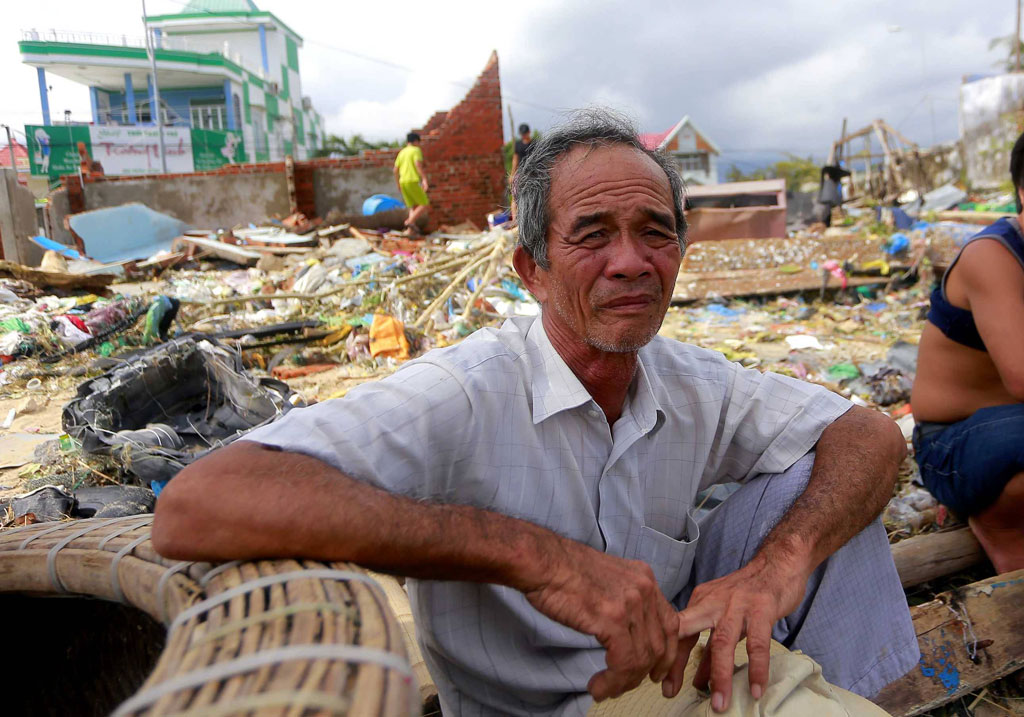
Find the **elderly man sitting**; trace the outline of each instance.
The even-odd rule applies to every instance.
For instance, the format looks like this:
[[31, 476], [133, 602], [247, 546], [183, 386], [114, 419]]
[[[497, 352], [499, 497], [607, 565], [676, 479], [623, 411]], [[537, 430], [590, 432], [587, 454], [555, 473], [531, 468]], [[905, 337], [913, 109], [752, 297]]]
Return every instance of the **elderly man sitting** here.
[[[750, 695], [760, 697], [769, 678], [770, 638], [817, 659], [827, 680], [868, 697], [918, 663], [917, 643], [883, 528], [876, 518], [889, 497], [906, 444], [891, 420], [811, 384], [743, 368], [717, 353], [657, 336], [668, 306], [685, 243], [681, 180], [668, 159], [644, 148], [627, 122], [593, 111], [544, 136], [518, 170], [514, 190], [521, 236], [513, 265], [543, 308], [539, 319], [515, 318], [409, 363], [389, 378], [361, 386], [344, 398], [301, 409], [184, 469], [166, 488], [158, 502], [152, 540], [158, 551], [173, 558], [215, 560], [289, 556], [352, 562], [408, 577], [421, 644], [446, 714], [585, 714], [592, 702], [631, 691], [649, 675], [669, 698], [680, 692], [684, 668], [700, 631], [714, 628], [695, 682], [711, 686], [713, 707], [720, 712], [730, 704], [735, 645], [746, 637]], [[744, 485], [699, 525], [693, 517], [695, 495], [711, 485], [732, 480]]]

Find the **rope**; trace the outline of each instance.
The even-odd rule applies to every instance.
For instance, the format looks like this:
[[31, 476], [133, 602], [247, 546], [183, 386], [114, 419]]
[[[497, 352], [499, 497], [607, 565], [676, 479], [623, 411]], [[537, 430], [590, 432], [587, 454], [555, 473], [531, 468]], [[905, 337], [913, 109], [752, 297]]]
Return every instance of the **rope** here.
[[345, 614], [351, 615], [354, 611], [351, 606], [327, 602], [320, 602], [316, 603], [302, 603], [280, 607], [242, 619], [226, 623], [216, 630], [209, 631], [199, 638], [190, 641], [192, 650], [203, 644], [218, 639], [234, 632], [243, 630], [278, 617], [289, 617], [306, 612], [319, 612], [332, 613], [336, 615]]
[[156, 599], [160, 609], [162, 623], [167, 624], [169, 620], [165, 599], [165, 594], [166, 585], [170, 577], [193, 564], [193, 561], [180, 561], [163, 573], [158, 581], [156, 593]]
[[307, 570], [293, 571], [264, 577], [249, 581], [200, 602], [181, 612], [169, 626], [169, 632], [174, 630], [190, 619], [202, 614], [219, 605], [229, 601], [235, 597], [249, 593], [256, 589], [299, 579], [353, 580], [367, 584], [383, 592], [383, 588], [371, 578], [365, 574], [348, 571], [329, 569], [313, 569]]
[[150, 515], [139, 522], [132, 525], [121, 528], [106, 536], [98, 545], [98, 549], [103, 550], [108, 542], [113, 539], [133, 530], [147, 526], [152, 522], [154, 516]]
[[127, 601], [120, 585], [118, 567], [121, 560], [124, 556], [130, 553], [141, 543], [149, 539], [150, 535], [146, 534], [135, 539], [119, 551], [115, 556], [111, 564], [111, 584], [116, 597], [119, 602], [126, 604]]
[[23, 550], [32, 542], [38, 538], [65, 528], [65, 524], [61, 522], [54, 526], [40, 531], [33, 534], [28, 537], [19, 545], [18, 550]]
[[234, 560], [229, 562], [223, 563], [215, 567], [210, 570], [200, 578], [199, 583], [201, 587], [205, 588], [212, 579], [217, 576], [228, 570], [236, 567], [242, 564], [242, 561], [238, 560]]
[[[121, 717], [146, 707], [170, 694], [246, 672], [265, 666], [287, 661], [311, 659], [316, 660], [334, 660], [375, 664], [398, 672], [409, 680], [413, 678], [412, 670], [404, 659], [392, 653], [367, 647], [348, 645], [296, 645], [280, 647], [191, 671], [142, 691], [120, 705], [111, 717]], [[302, 696], [302, 692], [295, 691], [292, 696]]]
[[56, 568], [56, 558], [59, 551], [65, 547], [71, 542], [96, 529], [107, 526], [114, 522], [121, 520], [121, 518], [113, 518], [102, 521], [98, 521], [81, 530], [77, 531], [55, 544], [48, 553], [47, 558], [47, 568], [51, 582], [55, 590], [65, 594], [69, 592], [57, 573]]

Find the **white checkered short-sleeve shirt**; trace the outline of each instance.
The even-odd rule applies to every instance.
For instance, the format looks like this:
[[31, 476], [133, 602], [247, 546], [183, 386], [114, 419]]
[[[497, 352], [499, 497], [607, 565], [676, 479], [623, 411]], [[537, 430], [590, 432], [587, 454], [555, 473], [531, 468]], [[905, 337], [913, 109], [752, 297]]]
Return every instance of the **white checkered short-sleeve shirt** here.
[[[251, 433], [247, 439], [313, 456], [358, 479], [410, 497], [473, 505], [527, 520], [610, 554], [649, 562], [666, 597], [673, 600], [687, 583], [699, 530], [691, 515], [696, 492], [715, 483], [744, 480], [760, 473], [782, 472], [812, 448], [825, 427], [849, 409], [849, 402], [817, 385], [743, 368], [717, 353], [658, 336], [639, 352], [638, 369], [620, 418], [612, 425], [551, 344], [539, 319], [515, 318], [496, 329], [482, 329], [456, 346], [430, 352], [383, 380], [362, 385], [343, 398], [290, 412], [282, 420]], [[595, 639], [548, 619], [530, 606], [522, 594], [503, 586], [447, 581], [409, 580], [410, 593], [425, 657], [440, 691], [446, 714], [585, 714], [591, 702], [585, 688], [592, 675], [605, 667], [604, 652]]]

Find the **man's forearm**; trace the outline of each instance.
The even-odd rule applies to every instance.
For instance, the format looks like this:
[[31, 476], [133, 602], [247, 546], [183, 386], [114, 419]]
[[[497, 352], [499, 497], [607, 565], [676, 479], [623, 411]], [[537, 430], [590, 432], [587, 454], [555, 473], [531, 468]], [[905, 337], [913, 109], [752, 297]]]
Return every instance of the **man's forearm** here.
[[299, 557], [329, 561], [350, 561], [379, 570], [414, 577], [491, 582], [529, 591], [539, 582], [546, 561], [559, 553], [561, 537], [534, 524], [467, 506], [424, 503], [390, 493], [352, 479], [316, 459], [299, 454], [272, 450], [255, 443], [242, 441], [215, 452], [185, 469], [166, 486], [158, 501], [153, 531], [154, 548], [163, 556], [179, 559], [215, 561], [280, 557]]
[[763, 560], [773, 565], [790, 568], [792, 572], [809, 574], [825, 559], [868, 525], [882, 510], [891, 496], [900, 465], [906, 453], [905, 442], [897, 426], [884, 415], [855, 406], [826, 429], [816, 445], [815, 461], [807, 487], [776, 527], [766, 537], [754, 560]]

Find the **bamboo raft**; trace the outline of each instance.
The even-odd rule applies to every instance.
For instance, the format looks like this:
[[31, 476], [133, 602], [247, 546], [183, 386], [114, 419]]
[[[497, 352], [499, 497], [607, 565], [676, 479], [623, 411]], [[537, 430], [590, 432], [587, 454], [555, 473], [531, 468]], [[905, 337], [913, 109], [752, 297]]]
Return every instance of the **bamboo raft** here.
[[[400, 626], [388, 606], [386, 593], [366, 571], [350, 564], [281, 560], [211, 564], [169, 561], [156, 554], [150, 543], [151, 515], [32, 525], [0, 533], [0, 593], [19, 594], [18, 600], [36, 604], [57, 596], [91, 597], [123, 604], [121, 611], [144, 613], [157, 622], [155, 633], [135, 632], [159, 636], [166, 626], [166, 640], [150, 671], [136, 663], [99, 677], [117, 684], [134, 668], [143, 682], [123, 685], [104, 710], [118, 717], [133, 715], [183, 715], [211, 717], [233, 714], [290, 715], [419, 715], [419, 695]], [[37, 665], [62, 691], [72, 689], [62, 671], [70, 666], [59, 664]], [[49, 696], [33, 695], [33, 713], [60, 713], [40, 702]], [[43, 612], [52, 623], [62, 620], [64, 605]], [[96, 711], [96, 705], [80, 703], [80, 715]], [[121, 642], [129, 648], [140, 640], [126, 636]], [[73, 634], [74, 628], [61, 625], [62, 635]], [[17, 623], [16, 616], [5, 614], [5, 623]], [[91, 605], [118, 607], [89, 600]]]

